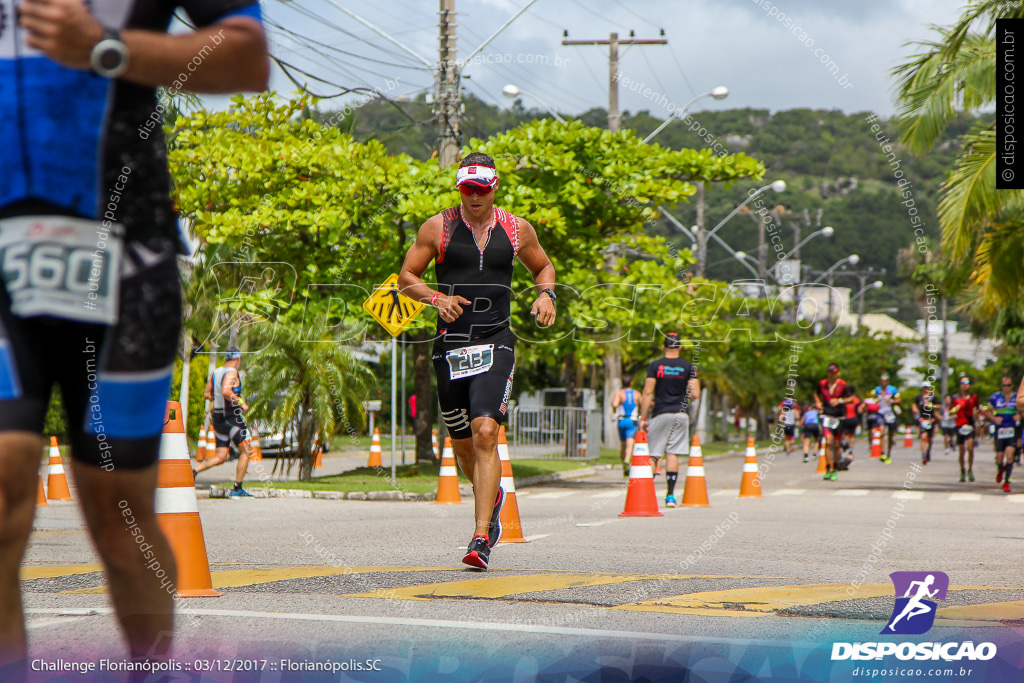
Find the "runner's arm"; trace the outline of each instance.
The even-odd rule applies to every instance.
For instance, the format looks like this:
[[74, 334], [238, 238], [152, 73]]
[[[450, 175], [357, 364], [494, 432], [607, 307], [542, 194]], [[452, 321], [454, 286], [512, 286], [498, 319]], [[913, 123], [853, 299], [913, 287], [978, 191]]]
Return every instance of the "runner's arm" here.
[[[241, 90], [261, 91], [266, 89], [269, 75], [266, 34], [256, 18], [238, 15], [228, 16], [213, 24], [185, 34], [171, 35], [161, 32], [132, 29], [121, 31], [121, 39], [128, 51], [128, 69], [118, 78], [147, 86], [164, 86], [199, 93], [227, 93]], [[28, 0], [19, 4], [20, 25], [28, 31], [27, 44], [63, 66], [89, 71], [91, 50], [104, 38], [104, 27], [89, 11], [81, 0]]]
[[1019, 413], [1024, 413], [1024, 378], [1022, 378], [1020, 386], [1018, 389], [1017, 393], [1016, 406]]
[[687, 390], [687, 395], [690, 400], [693, 401], [699, 400], [701, 392], [700, 384], [698, 379], [694, 377], [688, 381]]
[[398, 287], [403, 294], [417, 301], [435, 306], [438, 310], [439, 316], [446, 322], [452, 322], [463, 313], [462, 304], [471, 304], [471, 301], [460, 296], [448, 296], [432, 289], [421, 279], [428, 266], [438, 255], [438, 249], [443, 231], [443, 220], [440, 214], [427, 220], [418, 231], [416, 239], [410, 247], [399, 274]]
[[654, 391], [657, 379], [653, 377], [646, 377], [641, 400], [640, 411], [639, 416], [642, 421], [646, 421], [652, 403]]
[[555, 270], [548, 257], [541, 246], [534, 227], [527, 221], [520, 219], [519, 230], [520, 246], [518, 254], [518, 258], [530, 272], [534, 280], [538, 295], [531, 307], [530, 313], [535, 316], [538, 323], [545, 326], [553, 324], [555, 318], [555, 302], [542, 290], [549, 289], [555, 290]]

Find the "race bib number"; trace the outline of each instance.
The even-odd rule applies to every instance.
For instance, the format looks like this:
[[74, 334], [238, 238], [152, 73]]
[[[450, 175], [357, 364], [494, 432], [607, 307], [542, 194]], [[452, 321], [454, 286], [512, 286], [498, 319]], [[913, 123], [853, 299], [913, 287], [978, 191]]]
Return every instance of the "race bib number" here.
[[932, 429], [933, 424], [932, 420], [920, 420], [920, 425], [922, 429], [926, 431]]
[[974, 431], [973, 425], [963, 425], [958, 428], [958, 432], [960, 435], [967, 436], [973, 435]]
[[493, 363], [493, 344], [466, 347], [450, 351], [445, 355], [450, 368], [450, 379], [455, 380], [488, 372]]
[[839, 418], [831, 416], [823, 416], [822, 423], [825, 429], [836, 429], [838, 426], [840, 421]]
[[115, 324], [118, 315], [120, 272], [123, 247], [118, 223], [107, 227], [97, 221], [57, 216], [36, 216], [0, 220], [0, 268], [11, 303], [11, 311], [20, 317], [49, 316], [88, 323]]
[[1001, 427], [997, 429], [997, 438], [1002, 440], [1007, 439], [1013, 439], [1015, 436], [1015, 427]]
[[891, 425], [896, 423], [896, 416], [893, 414], [887, 414], [883, 416], [886, 424]]

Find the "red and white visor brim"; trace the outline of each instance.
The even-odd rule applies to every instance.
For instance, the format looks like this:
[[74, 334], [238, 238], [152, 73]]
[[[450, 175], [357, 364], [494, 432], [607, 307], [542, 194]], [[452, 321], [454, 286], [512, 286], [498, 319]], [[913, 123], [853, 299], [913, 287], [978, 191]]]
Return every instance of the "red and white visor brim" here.
[[479, 165], [472, 165], [470, 166], [460, 167], [457, 172], [457, 186], [461, 186], [465, 184], [472, 184], [481, 187], [492, 187], [497, 181], [498, 177], [495, 168]]

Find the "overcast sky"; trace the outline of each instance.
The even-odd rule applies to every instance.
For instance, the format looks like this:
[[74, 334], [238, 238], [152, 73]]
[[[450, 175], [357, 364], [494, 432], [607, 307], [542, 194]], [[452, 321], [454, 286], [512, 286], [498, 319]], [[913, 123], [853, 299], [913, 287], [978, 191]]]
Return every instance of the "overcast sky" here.
[[[870, 110], [889, 116], [893, 111], [889, 70], [910, 54], [905, 41], [931, 39], [930, 24], [947, 25], [956, 20], [965, 2], [950, 0], [778, 0], [539, 0], [465, 67], [465, 90], [494, 104], [510, 105], [500, 92], [510, 82], [524, 90], [523, 103], [532, 109], [547, 106], [575, 115], [591, 107], [608, 107], [608, 46], [562, 47], [563, 28], [571, 39], [606, 39], [613, 30], [626, 39], [632, 29], [637, 38], [658, 38], [662, 28], [668, 45], [620, 47], [621, 108], [634, 112], [646, 109], [659, 118], [698, 95], [724, 84], [731, 92], [726, 100], [701, 99], [690, 110], [751, 107], [776, 110], [800, 107], [839, 109], [849, 113]], [[437, 0], [396, 0], [373, 4], [351, 0], [262, 0], [275, 55], [337, 85], [379, 88], [392, 98], [429, 88], [437, 58]], [[459, 59], [463, 59], [529, 0], [456, 0]], [[355, 12], [422, 56], [430, 67], [341, 11], [340, 6]], [[314, 91], [330, 96], [337, 88], [300, 75]], [[285, 94], [295, 89], [278, 70], [271, 84]]]

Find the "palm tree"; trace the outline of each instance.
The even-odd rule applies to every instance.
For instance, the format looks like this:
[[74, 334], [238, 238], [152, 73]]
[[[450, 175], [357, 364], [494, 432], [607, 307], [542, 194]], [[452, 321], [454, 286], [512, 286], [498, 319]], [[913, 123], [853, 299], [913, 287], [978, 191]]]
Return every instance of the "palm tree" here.
[[373, 376], [369, 369], [356, 359], [343, 344], [332, 340], [310, 341], [304, 339], [300, 328], [280, 322], [270, 326], [258, 341], [265, 349], [251, 355], [246, 381], [253, 396], [262, 397], [253, 403], [252, 417], [267, 423], [273, 429], [283, 429], [294, 424], [297, 438], [297, 455], [300, 463], [299, 480], [310, 482], [314, 460], [313, 447], [314, 437], [318, 437], [321, 445], [340, 428], [353, 433], [363, 425], [362, 404]]
[[[996, 190], [996, 132], [994, 123], [977, 125], [962, 138], [962, 149], [953, 171], [943, 184], [939, 210], [944, 254], [951, 267], [949, 284], [958, 289], [967, 289], [967, 306], [974, 316], [985, 320], [1005, 306], [1020, 307], [1024, 281], [1020, 266], [1024, 252], [1024, 191]], [[996, 19], [1024, 17], [1024, 1], [982, 0], [970, 3], [953, 27], [935, 27], [940, 39], [915, 43], [923, 49], [892, 71], [896, 80], [897, 114], [902, 140], [914, 153], [922, 154], [934, 145], [942, 133], [961, 112], [977, 111], [995, 102], [996, 42]]]

